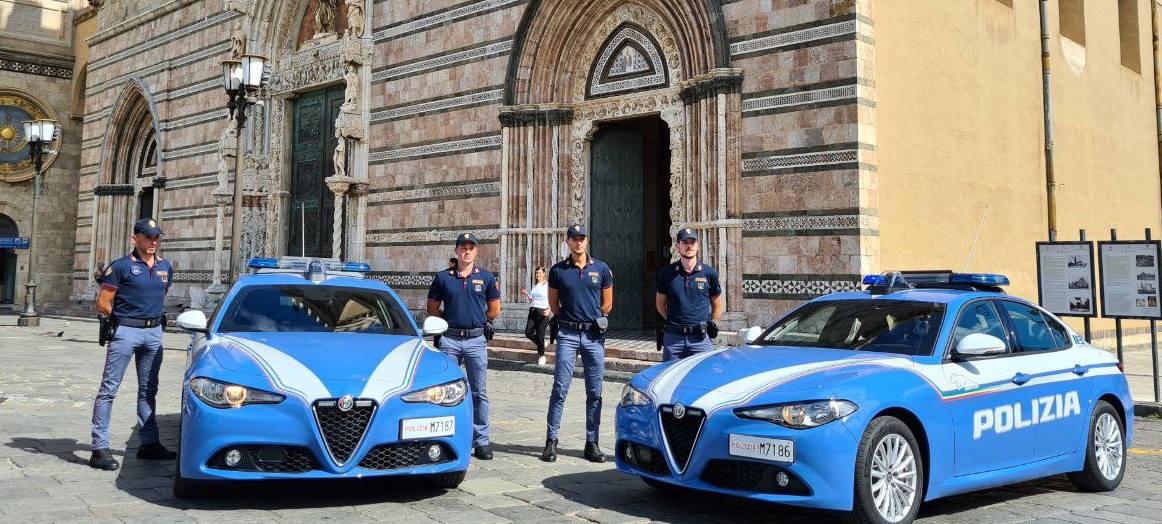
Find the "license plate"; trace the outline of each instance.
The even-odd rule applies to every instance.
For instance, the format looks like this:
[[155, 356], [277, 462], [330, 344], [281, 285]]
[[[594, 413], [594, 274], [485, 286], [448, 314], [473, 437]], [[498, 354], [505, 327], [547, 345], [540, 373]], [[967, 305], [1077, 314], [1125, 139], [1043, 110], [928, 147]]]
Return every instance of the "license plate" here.
[[759, 459], [777, 462], [794, 463], [794, 441], [786, 439], [777, 439], [731, 434], [729, 438], [729, 454], [735, 456]]
[[446, 416], [444, 417], [436, 417], [416, 419], [406, 419], [401, 422], [401, 439], [415, 439], [448, 436], [453, 436], [455, 433], [455, 416]]

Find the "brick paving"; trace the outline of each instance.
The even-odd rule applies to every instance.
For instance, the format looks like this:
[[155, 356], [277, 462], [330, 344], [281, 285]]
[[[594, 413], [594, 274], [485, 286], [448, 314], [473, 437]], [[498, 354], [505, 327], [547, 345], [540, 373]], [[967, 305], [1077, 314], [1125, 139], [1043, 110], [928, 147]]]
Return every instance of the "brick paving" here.
[[[780, 522], [826, 523], [838, 521], [833, 516], [787, 507], [760, 504], [728, 497], [655, 491], [634, 478], [618, 473], [611, 464], [592, 465], [581, 458], [583, 394], [576, 387], [568, 402], [562, 436], [563, 456], [553, 465], [536, 459], [542, 444], [550, 375], [530, 371], [533, 366], [494, 369], [490, 375], [495, 461], [473, 461], [466, 481], [456, 490], [419, 490], [405, 482], [356, 481], [339, 483], [246, 485], [209, 500], [178, 500], [171, 494], [173, 462], [150, 463], [133, 459], [136, 443], [132, 430], [134, 385], [126, 382], [115, 406], [112, 433], [115, 455], [125, 463], [117, 473], [88, 468], [89, 416], [105, 352], [95, 344], [94, 323], [46, 319], [40, 328], [15, 328], [15, 316], [0, 317], [0, 403], [0, 522], [315, 522], [325, 520], [345, 522], [469, 522], [473, 524], [516, 522], [674, 522], [681, 523], [770, 521], [775, 514]], [[1162, 420], [1139, 418], [1137, 438], [1125, 481], [1119, 490], [1106, 494], [1080, 494], [1062, 476], [935, 501], [923, 506], [920, 523], [1059, 523], [1158, 523], [1157, 511], [1162, 511]], [[159, 409], [164, 443], [176, 448], [179, 381], [184, 359], [185, 334], [167, 334]], [[607, 453], [611, 446], [613, 405], [622, 385], [606, 383], [606, 408], [602, 434]]]

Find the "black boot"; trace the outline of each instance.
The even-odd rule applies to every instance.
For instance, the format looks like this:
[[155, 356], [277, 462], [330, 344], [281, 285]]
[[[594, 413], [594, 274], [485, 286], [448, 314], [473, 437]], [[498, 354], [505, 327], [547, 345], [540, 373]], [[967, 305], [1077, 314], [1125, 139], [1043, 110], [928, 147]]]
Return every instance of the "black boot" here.
[[547, 439], [544, 450], [540, 456], [540, 460], [547, 462], [555, 462], [557, 458], [557, 447], [558, 441], [555, 439]]
[[161, 443], [150, 443], [141, 445], [137, 452], [136, 458], [150, 460], [170, 460], [176, 458], [176, 453], [167, 449]]
[[111, 471], [117, 470], [119, 468], [119, 464], [112, 455], [109, 449], [105, 448], [103, 449], [93, 450], [88, 464], [93, 468]]
[[606, 461], [606, 457], [596, 441], [587, 441], [584, 450], [584, 456], [588, 461], [596, 463], [603, 463]]
[[474, 448], [474, 457], [480, 460], [493, 460], [493, 453], [489, 445], [485, 443], [485, 445]]

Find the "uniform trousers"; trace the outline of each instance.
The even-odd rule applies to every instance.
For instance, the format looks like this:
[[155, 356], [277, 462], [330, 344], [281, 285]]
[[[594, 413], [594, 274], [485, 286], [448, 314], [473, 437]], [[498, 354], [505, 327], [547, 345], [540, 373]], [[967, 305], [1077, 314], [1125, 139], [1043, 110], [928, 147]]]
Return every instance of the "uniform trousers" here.
[[139, 429], [138, 438], [142, 445], [159, 443], [160, 439], [156, 416], [156, 395], [158, 390], [159, 374], [163, 359], [162, 338], [162, 327], [140, 328], [120, 326], [108, 346], [102, 379], [95, 399], [92, 418], [92, 450], [109, 449], [109, 429], [113, 403], [131, 359], [135, 359], [138, 384], [137, 401], [137, 412]]
[[663, 337], [663, 355], [664, 361], [668, 361], [681, 359], [706, 351], [713, 349], [713, 342], [708, 335], [704, 333], [682, 334], [666, 332]]
[[473, 447], [489, 445], [489, 400], [487, 390], [487, 370], [488, 364], [487, 341], [483, 335], [474, 337], [460, 337], [446, 334], [441, 336], [439, 350], [445, 354], [456, 358], [458, 363], [464, 366], [472, 398], [473, 412]]
[[556, 350], [555, 376], [550, 397], [547, 419], [548, 425], [547, 439], [557, 440], [567, 394], [572, 381], [578, 352], [583, 364], [586, 393], [586, 441], [596, 442], [598, 438], [602, 403], [602, 386], [604, 371], [604, 338], [590, 333], [569, 329], [562, 326], [558, 334]]

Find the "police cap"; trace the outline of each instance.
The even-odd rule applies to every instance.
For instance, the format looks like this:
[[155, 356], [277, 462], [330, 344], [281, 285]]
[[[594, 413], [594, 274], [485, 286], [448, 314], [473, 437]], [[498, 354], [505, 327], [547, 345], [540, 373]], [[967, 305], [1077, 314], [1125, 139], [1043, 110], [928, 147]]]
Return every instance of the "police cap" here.
[[689, 228], [683, 228], [678, 231], [676, 239], [677, 242], [682, 242], [688, 239], [698, 240], [697, 233], [693, 229]]
[[142, 218], [135, 223], [133, 230], [134, 234], [141, 234], [150, 237], [154, 237], [162, 235], [162, 231], [158, 226], [155, 220], [151, 218]]
[[456, 240], [456, 247], [466, 243], [477, 244], [477, 239], [474, 233], [466, 232], [459, 235]]
[[567, 234], [567, 238], [583, 237], [587, 237], [587, 232], [584, 226], [580, 224], [574, 224], [568, 227]]

